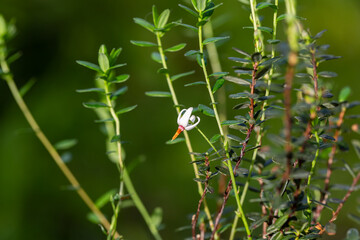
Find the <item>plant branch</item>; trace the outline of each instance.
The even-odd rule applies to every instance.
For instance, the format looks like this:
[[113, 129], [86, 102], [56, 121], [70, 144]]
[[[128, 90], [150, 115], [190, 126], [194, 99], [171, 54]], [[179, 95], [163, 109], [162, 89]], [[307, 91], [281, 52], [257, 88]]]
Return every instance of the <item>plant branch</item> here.
[[[207, 170], [206, 173], [206, 180], [204, 188], [204, 191], [198, 203], [198, 206], [196, 214], [193, 216], [192, 223], [192, 234], [193, 240], [196, 240], [196, 226], [198, 219], [198, 218], [200, 211], [201, 206], [203, 201], [204, 201], [205, 197], [205, 196], [207, 192], [208, 183], [210, 176], [209, 170]], [[210, 163], [209, 160], [208, 156], [206, 156], [205, 159], [205, 166], [209, 168]]]
[[[166, 80], [171, 93], [172, 99], [176, 109], [178, 115], [180, 112], [180, 108], [172, 82], [168, 73], [165, 73]], [[167, 65], [160, 35], [159, 33], [156, 33], [157, 42], [158, 46], [158, 50], [161, 57], [162, 64], [164, 69], [167, 69]], [[214, 225], [212, 219], [210, 211], [207, 204], [206, 199], [204, 199], [204, 210], [206, 215], [208, 219], [211, 230], [215, 229], [214, 228]], [[193, 150], [190, 139], [188, 133], [184, 130], [184, 135], [186, 144], [188, 149], [188, 152], [193, 152]], [[196, 163], [193, 163], [193, 167], [196, 179], [197, 178], [199, 178], [199, 172]], [[201, 197], [204, 191], [204, 190], [201, 184], [202, 183], [197, 182], [198, 192], [199, 193]], [[192, 155], [190, 155], [192, 163], [193, 162], [194, 162], [196, 158]]]
[[[46, 149], [62, 172], [76, 191], [80, 197], [89, 208], [97, 217], [99, 221], [104, 227], [108, 232], [110, 229], [110, 223], [103, 214], [97, 207], [87, 194], [71, 171], [66, 165], [61, 158], [59, 154], [40, 128], [27, 106], [19, 92], [19, 91], [14, 81], [7, 63], [4, 56], [0, 58], [2, 70], [4, 73], [3, 77], [8, 85], [11, 92], [15, 100], [35, 134]], [[121, 235], [116, 232], [115, 235], [117, 237], [121, 237]]]
[[198, 31], [199, 45], [201, 60], [201, 66], [203, 70], [204, 77], [206, 81], [206, 86], [211, 100], [211, 104], [214, 111], [215, 118], [221, 135], [224, 136], [224, 133], [221, 124], [220, 118], [218, 113], [214, 96], [212, 92], [210, 81], [207, 71], [205, 63], [204, 50], [203, 39], [203, 35], [202, 30], [203, 26], [199, 26]]
[[[334, 222], [337, 218], [337, 217], [343, 206], [347, 200], [350, 196], [351, 194], [355, 189], [356, 184], [359, 182], [360, 178], [360, 171], [355, 178], [353, 180], [352, 184], [350, 188], [344, 197], [342, 201], [337, 208], [337, 209], [334, 213], [333, 211], [333, 215], [329, 222], [330, 223]], [[319, 233], [319, 235], [323, 234], [325, 230], [325, 228], [323, 228]]]
[[[326, 176], [324, 182], [324, 188], [320, 201], [322, 204], [326, 204], [327, 201], [329, 196], [330, 179], [332, 172], [332, 166], [336, 152], [336, 144], [333, 144], [327, 163], [327, 169]], [[342, 107], [338, 120], [336, 124], [336, 130], [334, 136], [335, 141], [337, 141], [341, 133], [341, 128], [344, 118], [346, 110], [346, 107]], [[322, 210], [323, 210], [324, 206], [319, 204], [316, 209], [314, 216], [314, 221], [317, 221], [320, 216]]]

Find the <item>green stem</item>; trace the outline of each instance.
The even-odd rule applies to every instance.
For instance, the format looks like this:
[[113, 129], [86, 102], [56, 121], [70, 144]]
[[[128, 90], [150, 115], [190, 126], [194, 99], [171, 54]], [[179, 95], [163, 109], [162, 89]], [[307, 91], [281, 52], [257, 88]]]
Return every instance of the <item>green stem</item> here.
[[[242, 192], [241, 199], [240, 203], [243, 205], [246, 197], [253, 169], [258, 151], [260, 149], [256, 148], [253, 153], [249, 169], [249, 173]], [[267, 77], [267, 87], [265, 92], [265, 96], [269, 96], [273, 73], [274, 73], [274, 69], [272, 66]], [[257, 26], [255, 21], [253, 21], [254, 26], [254, 30], [255, 50], [262, 52], [264, 51], [264, 48], [258, 48], [261, 44], [258, 42], [262, 39], [262, 35], [260, 32], [260, 39], [256, 38], [255, 29], [257, 30]], [[272, 39], [275, 40], [277, 33], [277, 8], [273, 15], [273, 32]], [[238, 216], [235, 216], [233, 222], [229, 240], [233, 240], [235, 236], [238, 220]], [[251, 6], [252, 17], [258, 21], [258, 17], [255, 11], [256, 1], [252, 1]], [[265, 109], [267, 105], [267, 100], [264, 100], [262, 107], [262, 111], [260, 119], [261, 121], [265, 120]], [[256, 146], [260, 145], [263, 137], [262, 132], [262, 126], [258, 133], [256, 141]], [[272, 44], [271, 58], [275, 58], [275, 48]], [[278, 0], [275, 0], [276, 7], [278, 7]]]
[[258, 52], [263, 53], [264, 49], [263, 44], [263, 36], [261, 32], [258, 28], [260, 26], [260, 21], [256, 11], [256, 4], [257, 6], [256, 0], [250, 0], [251, 14], [251, 19], [253, 24], [254, 32], [255, 50]]
[[214, 113], [219, 130], [220, 134], [224, 137], [224, 133], [221, 125], [220, 118], [218, 113], [214, 96], [212, 92], [210, 81], [207, 71], [205, 63], [204, 53], [204, 49], [202, 31], [202, 26], [199, 26], [198, 31], [199, 44], [201, 59], [201, 66], [203, 70], [204, 77], [206, 81], [206, 86], [211, 100], [211, 104], [214, 111]]
[[[218, 53], [216, 46], [214, 42], [213, 42], [206, 44], [206, 47], [208, 54], [210, 64], [213, 72], [222, 72], [222, 69]], [[223, 87], [216, 92], [218, 101], [222, 108], [219, 109], [219, 116], [222, 121], [227, 119], [226, 104], [226, 97], [227, 99], [225, 88]], [[206, 38], [210, 38], [214, 36], [213, 31], [211, 20], [210, 19], [208, 23], [204, 25], [203, 31], [205, 39]], [[228, 131], [227, 132], [227, 128], [224, 128], [224, 134], [227, 135]]]
[[[169, 74], [167, 72], [165, 75], [167, 82], [172, 98], [174, 104], [176, 109], [178, 115], [180, 112], [180, 108], [174, 88]], [[161, 57], [162, 64], [164, 69], [167, 69], [167, 65], [163, 48], [160, 34], [156, 33], [157, 42], [158, 46], [158, 50]], [[208, 219], [211, 230], [213, 230], [214, 226], [210, 211], [206, 201], [206, 199], [204, 199], [203, 204], [205, 213]], [[193, 152], [193, 150], [189, 136], [187, 132], [183, 130], [183, 132], [188, 150], [188, 152]], [[197, 178], [199, 178], [199, 172], [196, 163], [192, 164], [194, 171], [196, 179]], [[201, 197], [204, 191], [204, 190], [201, 184], [202, 183], [197, 182], [198, 192]], [[194, 156], [195, 155], [190, 155], [191, 161], [193, 162], [196, 160]]]
[[243, 223], [249, 240], [252, 240], [251, 233], [248, 225], [247, 220], [244, 213], [238, 192], [240, 191], [240, 187], [237, 189], [235, 178], [232, 167], [231, 160], [228, 158], [226, 166], [228, 167], [231, 179], [235, 197], [239, 212], [236, 212], [236, 218], [241, 217]]
[[[130, 177], [127, 172], [125, 165], [123, 163], [122, 156], [121, 152], [122, 152], [120, 139], [117, 142], [117, 150], [119, 163], [121, 174], [122, 179], [135, 205], [140, 213], [144, 219], [150, 231], [155, 239], [158, 240], [162, 239], [159, 233], [150, 216], [141, 200], [136, 191], [134, 187]], [[105, 83], [104, 87], [107, 104], [108, 104], [110, 113], [115, 123], [115, 130], [116, 136], [120, 136], [120, 120], [115, 112], [114, 107], [110, 98], [110, 94], [108, 83]], [[123, 189], [124, 188], [120, 187], [119, 195], [120, 200], [123, 194]], [[116, 210], [120, 210], [120, 208], [116, 208]], [[115, 215], [119, 214], [115, 211]]]
[[312, 211], [310, 207], [311, 200], [310, 197], [310, 189], [309, 189], [311, 181], [312, 175], [314, 174], [315, 170], [316, 163], [319, 155], [320, 140], [318, 135], [318, 131], [314, 131], [316, 132], [314, 133], [317, 144], [317, 150], [316, 150], [314, 159], [313, 159], [311, 168], [310, 173], [308, 177], [306, 192], [307, 196], [307, 200], [309, 207], [307, 210], [307, 211], [309, 215], [308, 219], [309, 223], [310, 224], [311, 224], [312, 218]]
[[220, 154], [215, 147], [206, 136], [198, 127], [195, 127], [199, 132], [202, 136], [208, 143], [213, 149], [216, 153], [217, 151], [217, 154], [220, 158], [221, 156]]
[[[5, 56], [1, 56], [1, 66], [3, 73], [3, 79], [6, 81], [13, 96], [20, 109], [34, 132], [40, 141], [49, 153], [59, 168], [68, 180], [77, 193], [84, 202], [89, 208], [97, 217], [100, 222], [108, 232], [110, 229], [110, 224], [101, 211], [97, 207], [85, 191], [81, 186], [76, 178], [71, 171], [67, 166], [62, 160], [59, 154], [42, 131], [31, 113], [19, 92], [17, 87], [12, 76], [8, 65], [5, 59]], [[118, 237], [122, 237], [116, 231], [115, 236]]]

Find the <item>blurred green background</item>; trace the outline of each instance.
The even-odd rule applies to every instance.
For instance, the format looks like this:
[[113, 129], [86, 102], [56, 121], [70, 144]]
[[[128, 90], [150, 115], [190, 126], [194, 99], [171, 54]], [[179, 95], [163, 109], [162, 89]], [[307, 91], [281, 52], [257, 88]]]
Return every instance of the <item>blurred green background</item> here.
[[[167, 91], [166, 80], [155, 72], [160, 66], [150, 59], [151, 50], [130, 45], [130, 40], [155, 41], [152, 34], [132, 22], [134, 17], [150, 19], [151, 5], [156, 4], [160, 10], [168, 7], [172, 12], [171, 20], [182, 18], [184, 23], [193, 23], [193, 19], [176, 5], [183, 1], [147, 0], [130, 1], [100, 0], [0, 0], [0, 12], [7, 19], [16, 18], [18, 34], [10, 47], [21, 51], [22, 57], [11, 66], [19, 87], [34, 77], [37, 83], [24, 98], [45, 133], [53, 143], [63, 139], [76, 138], [80, 142], [72, 149], [73, 159], [68, 165], [78, 178], [84, 188], [94, 200], [107, 190], [118, 187], [118, 172], [114, 165], [106, 158], [104, 136], [93, 121], [96, 117], [93, 111], [83, 108], [81, 103], [96, 96], [76, 94], [74, 90], [93, 86], [93, 73], [76, 64], [75, 60], [96, 61], [98, 47], [104, 42], [109, 48], [118, 47], [124, 48], [119, 61], [129, 64], [120, 71], [131, 74], [128, 93], [121, 98], [120, 106], [139, 105], [135, 111], [121, 116], [122, 136], [131, 143], [126, 145], [127, 163], [139, 157], [147, 159], [132, 172], [132, 179], [149, 212], [158, 206], [163, 207], [165, 228], [161, 232], [165, 239], [182, 239], [189, 235], [187, 231], [178, 233], [174, 230], [190, 223], [189, 216], [196, 208], [199, 197], [193, 179], [193, 170], [184, 144], [165, 145], [177, 128], [175, 111], [171, 108], [171, 99], [150, 98], [144, 95], [144, 91]], [[100, 229], [86, 219], [87, 208], [75, 192], [64, 190], [68, 183], [29, 127], [14, 101], [5, 83], [0, 81], [0, 240], [27, 239], [31, 240], [66, 239], [104, 239]], [[354, 90], [349, 100], [359, 99], [360, 82], [358, 78], [360, 47], [360, 0], [303, 0], [298, 2], [298, 15], [305, 17], [304, 26], [314, 34], [324, 29], [328, 30], [320, 42], [331, 44], [330, 53], [343, 56], [340, 60], [332, 61], [321, 66], [321, 70], [336, 71], [340, 76], [334, 79], [334, 93], [338, 93], [341, 86], [348, 85]], [[182, 55], [185, 51], [196, 48], [197, 41], [187, 30], [176, 28], [164, 38], [164, 46], [171, 46], [181, 42], [189, 43], [185, 50], [169, 56], [169, 67], [175, 74], [196, 69], [196, 74], [174, 83], [181, 102], [188, 106], [208, 103], [208, 96], [204, 87], [183, 87], [184, 83], [202, 80], [201, 70]], [[216, 35], [224, 33], [231, 36], [231, 40], [219, 47], [224, 70], [231, 71], [231, 62], [226, 59], [234, 54], [230, 47], [234, 46], [252, 52], [252, 31], [242, 27], [250, 25], [248, 14], [236, 0], [228, 0], [215, 12], [214, 17], [227, 15], [227, 22], [215, 31]], [[151, 239], [145, 224], [135, 208], [121, 210], [118, 230], [128, 239]], [[347, 213], [354, 211], [359, 192], [355, 192], [338, 218], [338, 236], [333, 239], [342, 239], [347, 229], [357, 226], [346, 217]], [[211, 118], [202, 117], [202, 128], [210, 137], [216, 132]], [[205, 151], [207, 147], [196, 132], [191, 131], [195, 151]], [[340, 177], [341, 173], [332, 179], [337, 183], [349, 182], [350, 178]], [[343, 155], [352, 163], [358, 161], [352, 152]], [[279, 32], [283, 36], [284, 25], [280, 23]], [[112, 210], [105, 207], [104, 212], [109, 216]], [[265, 22], [269, 22], [269, 13], [265, 13]], [[280, 12], [285, 11], [282, 3]], [[337, 197], [342, 197], [344, 193], [340, 192]], [[246, 211], [253, 207], [250, 203]]]

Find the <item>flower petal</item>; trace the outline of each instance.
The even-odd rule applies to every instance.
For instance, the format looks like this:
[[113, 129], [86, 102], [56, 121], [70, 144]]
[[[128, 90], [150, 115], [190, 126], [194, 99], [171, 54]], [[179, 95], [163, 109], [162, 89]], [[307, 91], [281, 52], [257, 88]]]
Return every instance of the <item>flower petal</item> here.
[[195, 123], [191, 125], [185, 127], [185, 130], [189, 131], [190, 130], [191, 130], [196, 127], [199, 123], [200, 122], [200, 118], [198, 116], [197, 119], [198, 121]]
[[179, 118], [178, 124], [186, 128], [187, 127], [189, 123], [189, 119], [190, 119], [193, 109], [191, 106], [190, 108], [188, 108], [180, 119]]
[[178, 116], [177, 121], [178, 125], [182, 125], [178, 122], [180, 122], [180, 119], [183, 112], [187, 110], [186, 109], [182, 109], [184, 110], [181, 110]]

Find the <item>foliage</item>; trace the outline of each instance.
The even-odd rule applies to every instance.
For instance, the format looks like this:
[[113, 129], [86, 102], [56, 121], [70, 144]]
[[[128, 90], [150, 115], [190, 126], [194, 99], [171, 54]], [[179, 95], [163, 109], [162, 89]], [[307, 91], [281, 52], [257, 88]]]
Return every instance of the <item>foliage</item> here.
[[[191, 15], [194, 23], [184, 23], [180, 20], [172, 21], [169, 8], [161, 12], [153, 5], [151, 22], [141, 18], [134, 18], [134, 23], [153, 34], [154, 39], [131, 40], [131, 43], [139, 47], [152, 48], [151, 59], [162, 66], [156, 72], [166, 80], [167, 89], [144, 92], [149, 97], [171, 98], [174, 107], [180, 118], [184, 105], [178, 99], [174, 81], [179, 82], [200, 70], [204, 78], [184, 85], [206, 88], [209, 98], [207, 103], [193, 102], [188, 121], [193, 122], [190, 117], [192, 112], [201, 114], [214, 120], [214, 127], [206, 132], [212, 132], [213, 137], [207, 137], [200, 125], [195, 128], [209, 146], [205, 149], [193, 148], [189, 135], [184, 130], [184, 138], [169, 140], [167, 144], [178, 144], [185, 142], [194, 172], [194, 179], [200, 195], [197, 207], [192, 215], [191, 227], [183, 227], [191, 239], [216, 239], [240, 237], [246, 239], [316, 239], [325, 233], [336, 235], [336, 219], [347, 200], [358, 187], [360, 176], [359, 167], [349, 165], [340, 153], [354, 149], [360, 159], [360, 141], [351, 139], [352, 147], [347, 143], [344, 136], [351, 131], [359, 133], [359, 125], [347, 126], [348, 118], [358, 119], [360, 115], [348, 115], [360, 103], [348, 101], [351, 91], [349, 87], [342, 88], [337, 98], [332, 91], [332, 78], [338, 77], [336, 73], [326, 69], [328, 61], [337, 60], [341, 57], [327, 53], [329, 46], [318, 43], [326, 31], [314, 35], [302, 25], [302, 18], [296, 15], [296, 5], [294, 0], [287, 0], [281, 5], [278, 0], [257, 3], [253, 0], [240, 0], [249, 10], [252, 26], [243, 26], [254, 32], [254, 41], [234, 47], [234, 56], [227, 58], [234, 64], [233, 71], [225, 72], [212, 64], [218, 60], [216, 46], [231, 38], [224, 35], [214, 36], [205, 34], [207, 28], [212, 27], [211, 19], [216, 9], [222, 5], [209, 0], [191, 0], [191, 6], [179, 4], [179, 8]], [[108, 239], [122, 239], [121, 235], [117, 233], [118, 216], [122, 208], [134, 206], [138, 209], [154, 238], [161, 239], [159, 230], [165, 226], [162, 222], [162, 209], [157, 207], [150, 216], [135, 189], [130, 177], [123, 147], [124, 140], [120, 130], [120, 115], [133, 111], [140, 104], [118, 108], [118, 104], [129, 89], [124, 84], [130, 78], [129, 74], [117, 73], [118, 69], [126, 65], [116, 63], [122, 48], [109, 50], [101, 44], [98, 54], [97, 64], [85, 61], [76, 61], [80, 65], [95, 72], [95, 85], [76, 92], [96, 94], [98, 100], [83, 103], [84, 107], [95, 110], [99, 118], [96, 122], [104, 127], [106, 135], [107, 154], [119, 170], [119, 191], [109, 190], [94, 203], [87, 203], [91, 210], [88, 218], [101, 225]], [[165, 47], [164, 39], [177, 26], [196, 33], [197, 48], [184, 52], [185, 57], [194, 61], [194, 70], [173, 74], [169, 59], [172, 53], [183, 51], [190, 44], [180, 43]], [[0, 17], [0, 46], [1, 76], [9, 85], [25, 116], [30, 115], [22, 104], [22, 98], [13, 84], [13, 77], [8, 65], [11, 61], [6, 45], [15, 33], [14, 26]], [[49, 151], [56, 161], [52, 151], [68, 149], [77, 143], [77, 139], [67, 139], [56, 144], [44, 143], [38, 135], [43, 144], [51, 144]], [[334, 172], [343, 170], [353, 179], [348, 185], [334, 184], [331, 177]], [[110, 203], [113, 211], [111, 222], [107, 221], [99, 210]], [[224, 96], [234, 105], [231, 118], [227, 118], [221, 111], [226, 108]], [[272, 26], [265, 26], [261, 11], [268, 11], [272, 16]], [[286, 27], [284, 39], [278, 39], [277, 24], [283, 21]], [[359, 239], [359, 232], [350, 228], [345, 239]], [[331, 196], [336, 189], [344, 192], [343, 198], [339, 199]], [[247, 212], [247, 206], [251, 203], [257, 203], [257, 211]], [[245, 44], [253, 45], [254, 52], [249, 53], [242, 49]], [[37, 125], [32, 118], [26, 117], [36, 133]], [[358, 223], [360, 217], [355, 213], [348, 216]], [[329, 220], [324, 215], [324, 211], [330, 211], [332, 216]], [[223, 88], [228, 85], [233, 87], [230, 93]], [[75, 180], [72, 186], [83, 191]], [[211, 208], [209, 202], [215, 202], [217, 208]], [[215, 196], [220, 191], [221, 197]]]

